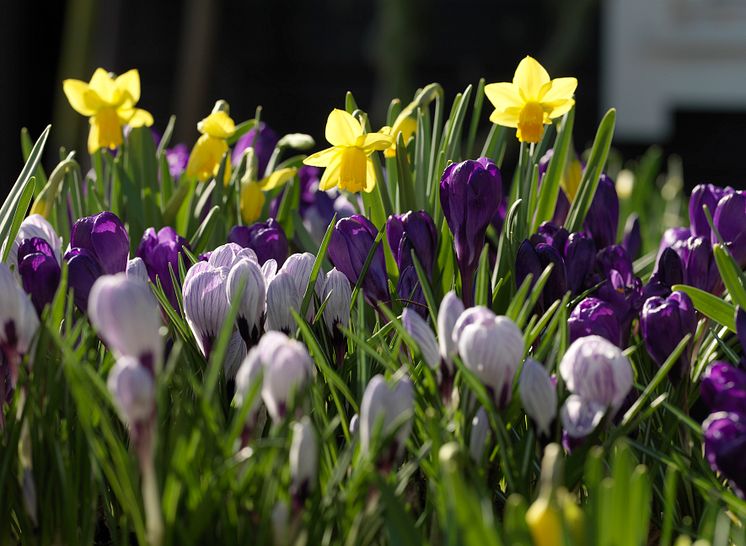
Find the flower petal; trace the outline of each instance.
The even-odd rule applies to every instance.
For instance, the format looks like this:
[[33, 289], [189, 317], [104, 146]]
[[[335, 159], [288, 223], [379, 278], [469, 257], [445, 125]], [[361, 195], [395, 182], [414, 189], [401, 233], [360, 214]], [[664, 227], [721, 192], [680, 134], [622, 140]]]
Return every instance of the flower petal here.
[[327, 167], [333, 160], [336, 154], [340, 151], [336, 147], [331, 147], [312, 154], [302, 161], [306, 165], [320, 167]]
[[141, 127], [143, 126], [150, 127], [154, 121], [152, 115], [144, 109], [132, 108], [130, 109], [119, 109], [117, 112], [121, 122], [132, 127]]
[[572, 77], [565, 77], [552, 80], [550, 85], [541, 99], [542, 105], [555, 107], [565, 103], [569, 100], [572, 100], [574, 94], [577, 87], [577, 79]]
[[319, 189], [323, 191], [329, 190], [337, 185], [339, 178], [339, 174], [341, 166], [341, 156], [335, 156], [329, 162], [319, 183]]
[[376, 181], [375, 168], [374, 170], [373, 161], [369, 158], [367, 158], [366, 163], [366, 179], [364, 189], [365, 192], [368, 193], [372, 192], [375, 187]]
[[510, 108], [521, 108], [524, 102], [517, 87], [512, 83], [506, 82], [487, 84], [483, 90], [486, 96], [497, 110], [506, 110]]
[[504, 110], [495, 110], [489, 118], [492, 123], [507, 127], [516, 128], [518, 125], [521, 107], [511, 107]]
[[68, 79], [63, 82], [63, 90], [72, 108], [79, 113], [85, 116], [90, 116], [94, 115], [103, 103], [97, 93], [90, 88], [88, 84], [82, 81], [73, 79]]
[[369, 133], [364, 135], [364, 139], [362, 141], [362, 148], [365, 154], [369, 155], [375, 151], [381, 151], [390, 147], [394, 143], [393, 137], [382, 133]]
[[538, 100], [541, 89], [544, 84], [550, 81], [549, 75], [542, 65], [533, 58], [527, 55], [519, 64], [515, 72], [513, 82], [520, 90], [522, 97], [526, 100]]
[[109, 104], [114, 104], [117, 91], [117, 87], [114, 80], [104, 68], [97, 68], [90, 80], [89, 85], [90, 89], [96, 92], [103, 101]]
[[136, 104], [140, 98], [140, 79], [138, 69], [132, 69], [117, 77], [115, 80], [116, 87], [124, 94], [128, 95], [130, 105]]
[[350, 114], [343, 110], [335, 109], [328, 116], [325, 132], [325, 136], [328, 142], [335, 146], [354, 145], [356, 138], [362, 134], [362, 129], [358, 121]]
[[289, 167], [274, 171], [270, 175], [259, 182], [259, 187], [264, 191], [269, 191], [278, 187], [293, 179], [297, 172], [297, 169], [293, 167]]
[[232, 135], [235, 131], [235, 124], [232, 118], [224, 111], [218, 111], [212, 113], [198, 123], [198, 130], [202, 133], [218, 139], [226, 139]]

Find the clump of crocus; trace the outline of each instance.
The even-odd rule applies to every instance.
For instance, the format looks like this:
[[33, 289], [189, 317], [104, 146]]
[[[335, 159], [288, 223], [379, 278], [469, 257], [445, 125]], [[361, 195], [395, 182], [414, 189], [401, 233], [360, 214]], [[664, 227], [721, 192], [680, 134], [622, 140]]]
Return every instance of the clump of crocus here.
[[113, 212], [105, 211], [98, 214], [82, 218], [76, 221], [71, 230], [70, 244], [64, 258], [68, 263], [68, 284], [73, 290], [76, 305], [83, 311], [87, 310], [89, 293], [94, 282], [102, 275], [110, 275], [126, 271], [129, 252], [129, 236], [121, 220]]
[[[375, 457], [379, 468], [384, 471], [390, 470], [396, 465], [403, 455], [406, 442], [412, 430], [412, 426], [414, 395], [412, 383], [406, 376], [396, 379], [391, 383], [387, 382], [382, 375], [376, 375], [370, 381], [365, 390], [360, 407], [360, 435], [362, 452], [367, 455]], [[377, 453], [371, 452], [373, 442], [377, 438], [383, 440], [382, 450]]]
[[334, 347], [337, 367], [341, 368], [348, 344], [339, 326], [348, 328], [350, 317], [351, 295], [352, 289], [349, 281], [343, 273], [334, 267], [326, 276], [321, 300], [326, 302], [323, 312], [324, 322], [332, 337], [332, 343]]
[[548, 437], [550, 432], [549, 428], [557, 413], [557, 399], [556, 388], [544, 366], [531, 358], [527, 358], [522, 369], [519, 381], [519, 390], [522, 404], [528, 416], [532, 418], [541, 434]]
[[238, 166], [244, 153], [247, 148], [252, 148], [257, 162], [258, 175], [261, 179], [264, 175], [274, 149], [279, 141], [279, 138], [276, 132], [264, 122], [260, 122], [237, 140], [232, 153], [232, 163], [234, 167]]
[[558, 78], [551, 80], [545, 69], [533, 57], [527, 56], [519, 64], [515, 72], [512, 82], [495, 83], [486, 85], [484, 89], [485, 94], [495, 108], [490, 117], [491, 122], [503, 126], [517, 128], [516, 137], [522, 142], [536, 143], [541, 140], [544, 130], [544, 125], [551, 123], [551, 120], [563, 115], [573, 107], [575, 102], [573, 97], [578, 81], [574, 78]]
[[474, 296], [474, 276], [484, 244], [486, 229], [497, 212], [502, 193], [502, 182], [500, 170], [492, 161], [486, 158], [481, 158], [476, 161], [469, 160], [449, 165], [443, 173], [440, 183], [440, 202], [449, 227], [453, 235], [454, 245], [462, 283], [462, 297], [467, 308], [472, 305]]
[[264, 265], [269, 260], [274, 260], [278, 266], [282, 266], [288, 255], [288, 242], [282, 226], [272, 217], [265, 221], [256, 223], [250, 226], [236, 226], [232, 228], [228, 236], [228, 241], [253, 250], [260, 265]]
[[326, 168], [319, 185], [321, 190], [327, 190], [337, 186], [341, 189], [353, 192], [371, 192], [375, 186], [376, 179], [371, 155], [376, 151], [384, 151], [392, 145], [393, 137], [382, 133], [365, 133], [364, 125], [344, 110], [334, 109], [330, 114], [327, 121], [325, 135], [331, 147], [311, 155], [303, 161], [307, 165]]
[[[640, 322], [642, 334], [648, 354], [659, 367], [663, 364], [681, 341], [688, 334], [693, 336], [696, 329], [697, 321], [694, 306], [690, 298], [684, 292], [675, 291], [667, 297], [652, 297], [646, 300], [641, 313]], [[689, 369], [690, 355], [690, 350], [685, 349], [679, 358], [675, 368], [674, 378], [681, 379], [687, 375]]]
[[151, 126], [154, 120], [149, 112], [135, 107], [140, 97], [140, 83], [139, 72], [134, 68], [115, 78], [103, 68], [97, 68], [88, 83], [73, 79], [68, 79], [63, 82], [63, 90], [72, 108], [83, 116], [89, 117], [90, 129], [88, 140], [88, 151], [92, 154], [102, 148], [117, 149], [123, 142], [122, 126], [136, 127]]
[[[186, 169], [186, 175], [204, 182], [218, 174], [223, 158], [229, 149], [227, 139], [232, 136], [235, 131], [235, 125], [233, 119], [228, 115], [226, 102], [218, 100], [212, 113], [198, 123], [197, 128], [201, 135], [192, 149]], [[227, 160], [225, 167], [224, 183], [230, 179], [230, 160]]]
[[[189, 243], [171, 227], [164, 227], [157, 231], [153, 228], [148, 228], [144, 233], [137, 250], [136, 256], [141, 258], [148, 272], [148, 276], [153, 284], [157, 284], [159, 279], [164, 292], [174, 309], [178, 309], [178, 303], [172, 279], [171, 272], [176, 279], [180, 281], [179, 260], [180, 255], [184, 260], [188, 260], [183, 249], [190, 249]], [[188, 267], [189, 261], [184, 262]]]
[[[367, 218], [361, 215], [354, 215], [338, 221], [332, 233], [328, 251], [329, 258], [334, 266], [346, 276], [352, 285], [358, 282], [358, 278], [362, 274], [365, 263], [378, 235], [378, 230]], [[380, 302], [390, 302], [390, 296], [383, 247], [379, 244], [375, 249], [372, 260], [369, 265], [361, 284], [365, 297], [372, 305], [376, 305]]]

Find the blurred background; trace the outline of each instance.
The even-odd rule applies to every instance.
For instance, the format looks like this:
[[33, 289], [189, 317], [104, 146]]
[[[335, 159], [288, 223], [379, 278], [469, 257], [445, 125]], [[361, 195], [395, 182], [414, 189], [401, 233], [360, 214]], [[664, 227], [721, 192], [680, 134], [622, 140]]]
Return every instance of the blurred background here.
[[592, 140], [597, 122], [608, 107], [618, 107], [615, 147], [626, 157], [636, 157], [654, 142], [682, 157], [687, 187], [703, 181], [741, 186], [746, 174], [740, 155], [746, 122], [746, 3], [739, 0], [387, 0], [244, 1], [226, 0], [153, 1], [149, 0], [60, 0], [48, 3], [6, 2], [0, 24], [0, 69], [5, 81], [0, 91], [0, 194], [4, 196], [22, 168], [19, 140], [20, 127], [27, 127], [34, 139], [49, 121], [54, 125], [44, 164], [53, 166], [60, 146], [85, 151], [87, 120], [68, 107], [60, 81], [69, 77], [88, 80], [97, 66], [119, 73], [134, 67], [141, 71], [142, 95], [139, 105], [152, 113], [161, 132], [172, 113], [178, 116], [173, 140], [191, 145], [197, 139], [196, 123], [210, 111], [216, 99], [226, 99], [237, 122], [253, 117], [257, 104], [263, 107], [262, 118], [279, 133], [308, 132], [322, 145], [324, 124], [331, 107], [343, 107], [345, 91], [353, 91], [359, 105], [371, 114], [374, 126], [384, 125], [386, 108], [393, 96], [408, 102], [417, 88], [435, 80], [443, 85], [449, 100], [469, 83], [509, 81], [519, 60], [527, 54], [537, 57], [553, 76], [578, 77], [575, 147], [581, 150]]

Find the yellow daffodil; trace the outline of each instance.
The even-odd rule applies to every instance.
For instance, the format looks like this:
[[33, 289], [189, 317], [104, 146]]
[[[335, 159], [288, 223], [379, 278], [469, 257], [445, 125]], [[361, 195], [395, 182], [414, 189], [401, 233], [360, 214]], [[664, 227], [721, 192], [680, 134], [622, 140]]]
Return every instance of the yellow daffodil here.
[[507, 82], [488, 84], [484, 89], [485, 94], [496, 109], [489, 118], [493, 123], [504, 126], [517, 128], [517, 138], [522, 142], [536, 143], [540, 141], [543, 134], [545, 124], [550, 124], [551, 120], [563, 115], [571, 109], [574, 104], [573, 95], [577, 86], [576, 78], [567, 77], [551, 80], [545, 69], [533, 57], [527, 56], [519, 64], [514, 75], [513, 82]]
[[577, 157], [574, 157], [569, 159], [566, 165], [565, 171], [561, 179], [560, 184], [565, 192], [570, 202], [573, 202], [577, 194], [582, 176], [583, 172], [583, 165]]
[[396, 144], [399, 133], [401, 133], [405, 145], [415, 132], [417, 127], [417, 121], [412, 116], [413, 112], [411, 108], [406, 108], [399, 114], [391, 127], [383, 127], [380, 132], [391, 136], [393, 140], [391, 146], [384, 151], [385, 157], [390, 158], [396, 157]]
[[[235, 131], [235, 124], [232, 118], [225, 112], [221, 110], [216, 110], [198, 123], [197, 128], [201, 135], [195, 144], [191, 152], [186, 169], [187, 176], [194, 177], [203, 182], [217, 175], [224, 155], [229, 149], [227, 140]], [[224, 183], [229, 182], [231, 165], [229, 157], [226, 165]]]
[[335, 187], [352, 192], [371, 192], [375, 186], [375, 175], [372, 161], [370, 157], [374, 151], [382, 151], [390, 147], [393, 141], [391, 136], [381, 133], [365, 133], [363, 125], [346, 111], [335, 109], [329, 115], [326, 126], [325, 135], [331, 147], [311, 155], [304, 160], [304, 164], [326, 168], [318, 187], [324, 191]]
[[88, 150], [91, 154], [101, 148], [115, 149], [123, 143], [122, 128], [126, 124], [132, 127], [151, 126], [154, 120], [149, 112], [134, 107], [140, 98], [140, 80], [138, 71], [134, 68], [115, 78], [102, 68], [98, 68], [88, 83], [73, 79], [68, 79], [63, 82], [63, 90], [72, 108], [80, 114], [89, 117], [90, 129], [88, 141]]
[[266, 201], [265, 192], [269, 191], [283, 185], [294, 177], [298, 169], [291, 167], [276, 170], [267, 177], [259, 181], [244, 180], [242, 183], [240, 201], [241, 213], [242, 219], [244, 224], [250, 224], [258, 220], [260, 216]]

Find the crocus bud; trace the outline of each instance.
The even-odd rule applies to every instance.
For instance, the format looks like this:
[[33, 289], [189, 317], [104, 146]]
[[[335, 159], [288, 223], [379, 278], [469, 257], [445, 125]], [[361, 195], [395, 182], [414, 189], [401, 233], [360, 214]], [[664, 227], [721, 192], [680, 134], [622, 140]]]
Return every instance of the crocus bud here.
[[[675, 291], [667, 298], [651, 297], [644, 304], [640, 319], [642, 335], [649, 355], [658, 366], [662, 365], [680, 342], [688, 334], [694, 335], [697, 323], [695, 310], [690, 298], [683, 292]], [[677, 375], [682, 378], [688, 372], [690, 356], [689, 351], [685, 350], [680, 357], [677, 366]]]
[[223, 368], [225, 376], [229, 382], [229, 390], [231, 383], [234, 387], [235, 376], [241, 364], [247, 355], [248, 350], [246, 344], [241, 335], [238, 331], [233, 331], [229, 339], [223, 362]]
[[718, 412], [710, 415], [703, 424], [705, 455], [712, 469], [719, 472], [730, 480], [740, 497], [745, 499], [746, 491], [746, 450], [746, 417], [742, 414], [731, 412]]
[[393, 215], [389, 217], [386, 226], [387, 240], [398, 266], [400, 272], [409, 266], [413, 265], [411, 254], [413, 250], [426, 273], [430, 276], [435, 262], [437, 247], [437, 232], [433, 220], [426, 212], [422, 211], [410, 211], [404, 214]]
[[693, 286], [709, 292], [714, 290], [720, 282], [719, 273], [713, 257], [712, 248], [709, 240], [703, 237], [691, 237], [687, 239], [675, 242], [671, 247], [678, 255], [682, 263], [685, 284]]
[[229, 242], [214, 249], [210, 254], [207, 261], [213, 267], [225, 267], [230, 269], [234, 265], [240, 260], [244, 258], [256, 262], [257, 258], [255, 252], [249, 248], [244, 248], [237, 244]]
[[654, 271], [644, 289], [644, 293], [645, 299], [655, 296], [665, 297], [670, 295], [672, 286], [676, 284], [684, 284], [684, 271], [681, 259], [674, 249], [668, 247], [660, 254]]
[[[157, 286], [157, 279], [159, 279], [164, 292], [174, 309], [178, 309], [178, 303], [171, 275], [171, 270], [176, 279], [180, 281], [180, 273], [178, 264], [180, 255], [185, 259], [184, 249], [190, 249], [187, 240], [178, 235], [172, 227], [163, 227], [157, 232], [152, 228], [148, 228], [144, 233], [136, 253], [137, 257], [142, 259], [147, 269], [149, 278], [153, 284]], [[185, 260], [185, 264], [190, 263]]]
[[619, 202], [614, 183], [607, 175], [601, 174], [596, 192], [587, 213], [584, 223], [584, 229], [589, 233], [595, 244], [597, 249], [602, 249], [615, 243], [619, 221]]
[[549, 436], [549, 427], [557, 414], [557, 399], [556, 388], [544, 366], [531, 358], [527, 358], [524, 364], [519, 381], [519, 390], [523, 406], [526, 412], [535, 422], [540, 433]]
[[448, 370], [453, 372], [453, 359], [458, 352], [457, 340], [454, 340], [453, 335], [456, 323], [461, 315], [464, 311], [464, 306], [454, 291], [449, 291], [444, 297], [440, 305], [438, 314], [437, 325], [440, 354], [444, 361]]
[[334, 268], [326, 275], [321, 301], [327, 301], [323, 312], [323, 316], [326, 326], [333, 335], [338, 331], [336, 327], [338, 324], [346, 328], [349, 324], [350, 316], [351, 294], [351, 288], [350, 283], [346, 276], [340, 271]]
[[497, 212], [502, 193], [502, 182], [500, 170], [492, 161], [486, 158], [481, 158], [475, 161], [469, 160], [449, 165], [445, 170], [440, 180], [440, 199], [443, 212], [453, 236], [457, 261], [462, 278], [463, 300], [467, 307], [471, 306], [473, 301], [473, 279], [484, 244], [486, 230], [490, 222]]
[[620, 349], [607, 340], [596, 335], [580, 338], [570, 345], [559, 365], [560, 373], [569, 391], [580, 396], [586, 402], [594, 402], [606, 408], [611, 407], [613, 414], [618, 410], [632, 386], [633, 376], [630, 362]]
[[129, 278], [123, 273], [115, 275], [106, 275], [99, 278], [92, 287], [89, 300], [88, 314], [92, 324], [101, 337], [117, 357], [132, 357], [152, 373], [160, 369], [163, 356], [163, 342], [159, 332], [162, 323], [159, 307], [147, 284], [140, 280]]
[[264, 376], [262, 390], [262, 398], [273, 421], [279, 421], [286, 416], [291, 399], [295, 399], [302, 394], [312, 375], [314, 367], [313, 363], [304, 345], [296, 340], [292, 340], [280, 333], [274, 333], [272, 337], [262, 338], [258, 346], [264, 369]]
[[[742, 267], [746, 266], [746, 192], [736, 191], [721, 198], [713, 214], [713, 223], [737, 263]], [[719, 241], [713, 232], [710, 239], [713, 244]]]
[[385, 469], [390, 469], [402, 456], [406, 441], [412, 429], [414, 395], [411, 381], [405, 376], [390, 386], [381, 375], [376, 375], [369, 382], [364, 392], [360, 408], [360, 430], [361, 446], [363, 453], [370, 454], [371, 443], [376, 432], [380, 433], [382, 439], [394, 435], [389, 449], [382, 454], [379, 460], [380, 466]]
[[13, 242], [8, 256], [7, 263], [8, 267], [18, 272], [18, 265], [17, 261], [18, 249], [24, 240], [35, 238], [42, 239], [48, 243], [52, 250], [58, 264], [61, 263], [62, 255], [61, 249], [62, 241], [62, 237], [58, 236], [52, 225], [42, 216], [38, 214], [31, 214], [22, 221], [17, 234]]
[[732, 194], [734, 190], [728, 186], [724, 188], [710, 184], [698, 184], [692, 191], [689, 203], [689, 214], [691, 230], [691, 235], [709, 238], [711, 234], [711, 230], [704, 211], [704, 207], [707, 206], [711, 215], [715, 214], [718, 203], [724, 196]]
[[628, 216], [625, 226], [622, 245], [624, 247], [631, 259], [635, 260], [640, 256], [642, 245], [642, 241], [639, 218], [637, 214], [633, 213]]
[[267, 287], [266, 302], [266, 321], [265, 326], [267, 330], [276, 330], [289, 333], [295, 329], [295, 322], [290, 309], [300, 312], [301, 301], [303, 296], [298, 292], [297, 283], [290, 273], [286, 272], [280, 272], [270, 281]]
[[405, 307], [410, 308], [419, 313], [423, 316], [427, 316], [428, 310], [427, 304], [416, 269], [413, 265], [409, 265], [401, 272], [396, 290], [400, 300]]
[[418, 346], [423, 359], [432, 369], [437, 369], [440, 363], [440, 355], [437, 341], [432, 330], [425, 320], [418, 314], [409, 308], [404, 308], [402, 315], [402, 325]]
[[229, 311], [229, 305], [226, 293], [226, 287], [229, 270], [227, 267], [214, 267], [208, 262], [198, 262], [187, 271], [182, 289], [183, 293], [183, 304], [185, 317], [194, 335], [201, 352], [205, 357], [209, 357], [215, 340]]
[[587, 400], [576, 394], [572, 394], [565, 401], [561, 409], [560, 414], [563, 430], [569, 438], [566, 438], [566, 448], [570, 451], [579, 444], [582, 440], [593, 432], [602, 420], [607, 410], [607, 406], [596, 401], [591, 400]]
[[[263, 374], [263, 368], [258, 347], [253, 347], [248, 353], [241, 364], [235, 376], [235, 391], [233, 401], [235, 407], [240, 408], [245, 403], [251, 404], [246, 419], [246, 426], [249, 432], [255, 426], [261, 404], [261, 386]], [[254, 397], [248, 401], [253, 392]]]
[[308, 416], [304, 416], [301, 421], [293, 424], [292, 440], [289, 453], [289, 460], [292, 483], [292, 494], [297, 506], [301, 506], [314, 486], [316, 480], [318, 461], [318, 443], [315, 431]]
[[232, 266], [228, 275], [226, 286], [228, 302], [232, 302], [242, 287], [241, 298], [238, 308], [237, 326], [241, 336], [249, 349], [258, 341], [261, 334], [262, 321], [264, 313], [266, 298], [266, 289], [264, 277], [258, 263], [247, 258], [242, 258]]
[[519, 287], [528, 275], [532, 275], [532, 287], [547, 266], [554, 265], [538, 301], [538, 307], [540, 311], [546, 310], [555, 301], [562, 298], [567, 290], [567, 278], [565, 264], [561, 255], [551, 244], [539, 243], [534, 246], [529, 240], [524, 240], [518, 250], [515, 267], [516, 275], [516, 283]]
[[149, 421], [153, 417], [155, 410], [155, 387], [153, 374], [132, 357], [125, 356], [118, 359], [116, 363], [109, 373], [107, 384], [122, 418], [127, 423], [134, 427], [141, 423]]
[[690, 228], [684, 227], [674, 227], [668, 229], [664, 232], [660, 242], [657, 258], [659, 259], [664, 249], [672, 247], [677, 241], [684, 241], [688, 239], [692, 236], [692, 232]]
[[476, 464], [481, 464], [483, 459], [488, 438], [490, 431], [490, 426], [487, 414], [484, 408], [480, 406], [472, 421], [472, 425], [469, 440], [469, 450], [471, 457]]
[[146, 283], [148, 282], [149, 278], [147, 269], [142, 259], [138, 257], [136, 257], [128, 260], [127, 267], [125, 273], [128, 278], [138, 279]]
[[458, 342], [459, 351], [466, 366], [484, 383], [499, 409], [505, 408], [511, 399], [513, 378], [521, 362], [524, 346], [523, 334], [512, 320], [506, 317], [485, 313], [484, 317], [468, 325], [461, 331]]
[[168, 165], [170, 176], [175, 179], [181, 176], [186, 169], [189, 157], [189, 148], [183, 143], [177, 143], [173, 147], [165, 149], [165, 154]]
[[582, 292], [588, 275], [592, 272], [596, 257], [596, 247], [592, 240], [584, 234], [580, 233], [574, 233], [569, 235], [564, 250], [564, 260], [566, 272], [567, 284], [567, 289], [574, 294], [578, 294]]
[[71, 230], [70, 249], [79, 248], [87, 250], [95, 256], [104, 274], [115, 274], [126, 270], [129, 251], [129, 237], [120, 219], [113, 212], [105, 211], [98, 214], [82, 218], [75, 222]]
[[746, 372], [739, 369], [725, 362], [716, 361], [707, 368], [701, 379], [700, 390], [702, 399], [712, 412], [717, 412], [721, 411], [738, 413], [746, 415]]
[[[376, 228], [368, 219], [361, 215], [354, 215], [338, 221], [332, 233], [328, 251], [329, 258], [335, 267], [346, 275], [351, 284], [356, 284], [365, 264], [368, 255], [375, 242], [378, 232]], [[379, 302], [390, 302], [390, 296], [383, 248], [379, 245], [375, 250], [372, 260], [361, 285], [364, 293], [369, 302], [374, 306]]]
[[[302, 300], [309, 284], [315, 259], [313, 254], [307, 252], [293, 254], [287, 258], [280, 271], [288, 273], [292, 277], [296, 284], [296, 289]], [[322, 299], [325, 276], [323, 270], [319, 270], [314, 286], [314, 290], [317, 298]], [[315, 305], [312, 297], [306, 316], [307, 320], [312, 320], [314, 315]]]
[[[0, 326], [0, 375], [2, 379], [9, 378], [9, 387], [14, 389], [16, 382], [20, 356], [25, 354], [30, 350], [31, 342], [39, 327], [39, 321], [35, 310], [29, 297], [18, 285], [13, 274], [5, 264], [0, 263]], [[6, 385], [0, 385], [0, 407], [6, 392]], [[0, 429], [2, 426], [2, 411], [0, 411]]]
[[245, 149], [251, 147], [258, 162], [258, 177], [263, 177], [274, 149], [279, 141], [278, 134], [264, 122], [260, 122], [244, 135], [238, 139], [232, 153], [232, 163], [234, 167], [238, 166]]
[[36, 310], [39, 315], [47, 304], [51, 303], [59, 285], [61, 270], [53, 249], [47, 241], [37, 237], [22, 241], [18, 249], [18, 272], [21, 278], [24, 290], [29, 294]]
[[248, 226], [235, 226], [229, 233], [228, 240], [245, 248], [251, 248], [256, 254], [259, 264], [263, 265], [268, 259], [274, 259], [278, 265], [282, 265], [288, 255], [288, 242], [284, 231], [279, 223], [274, 218], [270, 218], [264, 222], [258, 222]]
[[595, 335], [603, 337], [617, 346], [621, 348], [622, 338], [621, 326], [615, 310], [609, 303], [594, 297], [586, 297], [573, 310], [569, 318], [568, 323], [570, 342], [586, 336]]

